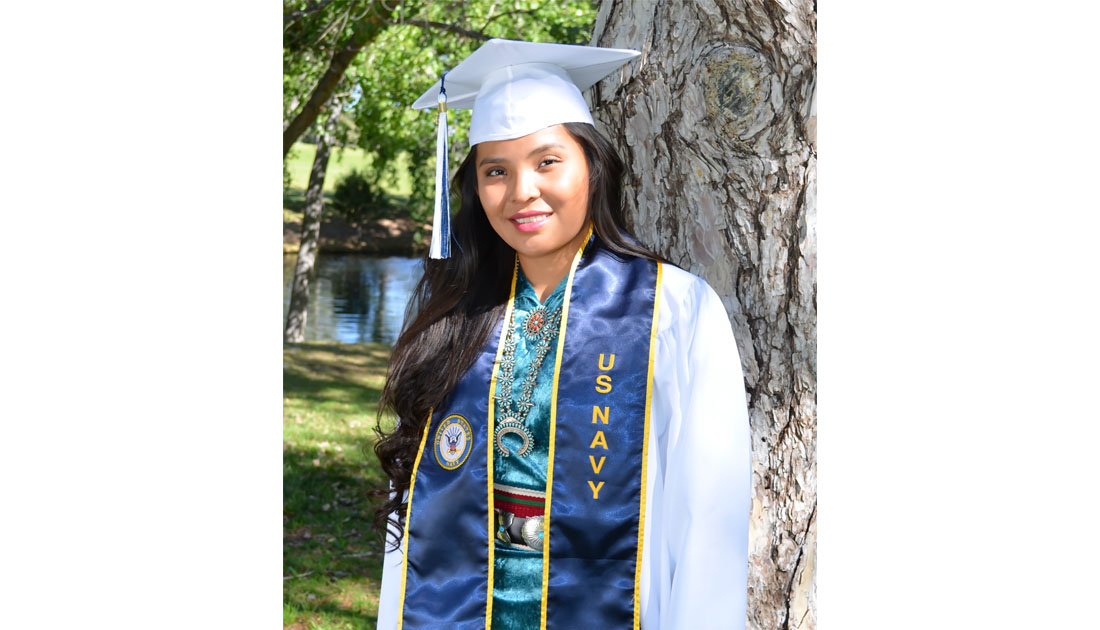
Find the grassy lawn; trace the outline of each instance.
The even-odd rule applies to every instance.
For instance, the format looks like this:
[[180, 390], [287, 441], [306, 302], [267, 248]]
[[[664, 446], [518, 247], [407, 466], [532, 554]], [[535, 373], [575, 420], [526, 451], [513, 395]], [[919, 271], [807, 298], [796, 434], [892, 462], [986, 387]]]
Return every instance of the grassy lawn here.
[[[335, 190], [336, 184], [348, 173], [354, 170], [369, 170], [372, 165], [372, 157], [359, 147], [340, 147], [333, 150], [330, 158], [323, 191], [330, 194]], [[303, 195], [308, 183], [311, 168], [316, 152], [316, 145], [298, 142], [294, 145], [287, 157], [286, 161], [291, 177], [291, 189], [300, 191]], [[412, 183], [407, 171], [407, 156], [402, 154], [398, 159], [398, 176], [382, 180], [381, 186], [384, 193], [397, 197], [407, 198], [412, 193]]]
[[[300, 223], [305, 201], [305, 193], [316, 149], [315, 144], [295, 143], [285, 161], [291, 177], [289, 189], [285, 190], [283, 200], [284, 222]], [[328, 166], [323, 189], [326, 204], [331, 202], [336, 185], [345, 176], [354, 170], [369, 171], [372, 167], [372, 157], [358, 147], [341, 147], [333, 150]], [[397, 158], [397, 175], [382, 179], [380, 183], [381, 190], [394, 208], [407, 208], [412, 190], [412, 182], [408, 172], [407, 156], [403, 154]]]
[[[369, 491], [382, 485], [383, 476], [373, 454], [375, 414], [389, 356], [389, 347], [381, 344], [358, 345], [315, 342], [284, 345], [284, 451], [283, 455], [284, 513], [284, 628], [296, 630], [374, 630], [376, 622], [383, 544], [371, 523], [374, 499], [368, 499]], [[390, 429], [392, 417], [383, 420]]]

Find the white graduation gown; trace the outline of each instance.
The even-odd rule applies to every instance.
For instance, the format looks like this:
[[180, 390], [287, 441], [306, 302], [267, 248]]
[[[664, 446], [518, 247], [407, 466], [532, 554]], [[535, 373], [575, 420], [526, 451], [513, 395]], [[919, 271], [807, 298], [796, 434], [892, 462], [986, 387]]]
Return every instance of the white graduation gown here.
[[[748, 523], [751, 506], [751, 461], [748, 416], [739, 357], [728, 316], [717, 294], [703, 279], [666, 263], [664, 267], [654, 369], [641, 584], [641, 629], [650, 630], [744, 629], [746, 616]], [[378, 630], [396, 629], [403, 549], [385, 555], [378, 619]]]

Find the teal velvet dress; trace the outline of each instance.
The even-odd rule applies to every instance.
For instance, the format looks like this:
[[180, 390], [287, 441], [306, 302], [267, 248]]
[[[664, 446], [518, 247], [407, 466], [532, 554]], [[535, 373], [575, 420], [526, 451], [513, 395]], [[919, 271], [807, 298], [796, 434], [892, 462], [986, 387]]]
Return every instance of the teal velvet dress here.
[[[509, 545], [498, 540], [495, 545], [492, 621], [493, 630], [526, 630], [539, 627], [541, 610], [542, 552]], [[524, 421], [533, 434], [534, 444], [529, 455], [521, 457], [513, 455], [505, 457], [494, 450], [494, 482], [545, 494], [549, 452], [550, 410], [557, 344], [553, 343], [539, 368], [538, 377], [531, 399], [534, 404]], [[517, 272], [512, 333], [516, 338], [514, 381], [511, 385], [513, 400], [520, 400], [523, 382], [535, 356], [536, 341], [527, 339], [522, 332], [527, 316], [541, 304], [548, 312], [563, 304], [567, 275], [544, 303], [540, 301], [521, 270]], [[514, 454], [522, 446], [522, 439], [514, 434], [505, 434], [501, 441]]]

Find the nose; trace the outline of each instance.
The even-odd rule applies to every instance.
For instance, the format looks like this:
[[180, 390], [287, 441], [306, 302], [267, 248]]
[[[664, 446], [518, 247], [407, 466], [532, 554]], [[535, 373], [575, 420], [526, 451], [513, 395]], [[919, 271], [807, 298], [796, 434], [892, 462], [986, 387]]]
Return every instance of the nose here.
[[517, 203], [525, 203], [538, 198], [540, 193], [537, 181], [537, 174], [527, 169], [520, 169], [516, 174], [513, 189], [513, 201]]

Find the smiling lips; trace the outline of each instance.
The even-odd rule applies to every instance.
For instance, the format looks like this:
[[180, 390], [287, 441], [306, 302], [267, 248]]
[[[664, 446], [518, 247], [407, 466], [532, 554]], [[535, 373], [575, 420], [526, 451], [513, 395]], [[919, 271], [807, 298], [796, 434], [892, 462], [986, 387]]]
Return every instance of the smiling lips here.
[[532, 232], [538, 230], [548, 219], [551, 213], [547, 212], [536, 212], [531, 211], [527, 212], [521, 212], [514, 215], [509, 219], [518, 230], [524, 232]]

